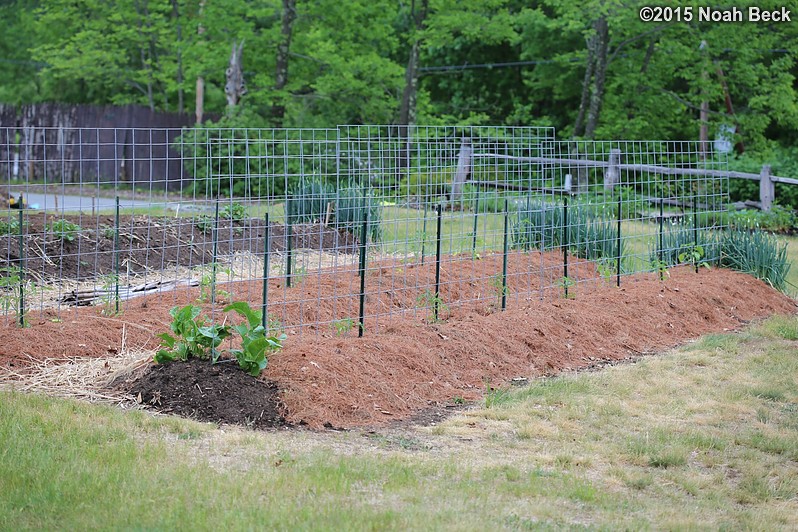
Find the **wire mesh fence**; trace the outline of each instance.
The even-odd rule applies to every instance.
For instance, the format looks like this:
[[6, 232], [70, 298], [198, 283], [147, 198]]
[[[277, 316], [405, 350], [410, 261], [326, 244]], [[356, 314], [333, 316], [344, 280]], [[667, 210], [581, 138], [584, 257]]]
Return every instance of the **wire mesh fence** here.
[[644, 271], [665, 276], [668, 267], [685, 262], [694, 267], [718, 259], [717, 230], [722, 229], [728, 189], [728, 169], [723, 155], [706, 156], [697, 142], [610, 141], [557, 141], [551, 128], [360, 125], [331, 129], [35, 130], [0, 129], [0, 192], [9, 208], [0, 214], [0, 308], [9, 319], [37, 311], [56, 318], [73, 306], [95, 306], [98, 312], [115, 314], [145, 295], [176, 305], [199, 299], [214, 309], [239, 299], [264, 308], [273, 324], [300, 332], [350, 334], [379, 331], [400, 317], [436, 320], [466, 306], [489, 312], [547, 298], [574, 297]]

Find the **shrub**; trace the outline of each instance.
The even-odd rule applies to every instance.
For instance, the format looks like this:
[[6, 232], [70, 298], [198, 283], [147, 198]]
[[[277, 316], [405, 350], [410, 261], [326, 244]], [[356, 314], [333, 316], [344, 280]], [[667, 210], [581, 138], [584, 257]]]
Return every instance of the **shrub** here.
[[739, 229], [761, 229], [769, 231], [782, 232], [786, 232], [798, 226], [798, 217], [793, 210], [775, 204], [770, 211], [763, 211], [748, 209], [737, 211], [730, 211], [727, 216], [728, 226]]

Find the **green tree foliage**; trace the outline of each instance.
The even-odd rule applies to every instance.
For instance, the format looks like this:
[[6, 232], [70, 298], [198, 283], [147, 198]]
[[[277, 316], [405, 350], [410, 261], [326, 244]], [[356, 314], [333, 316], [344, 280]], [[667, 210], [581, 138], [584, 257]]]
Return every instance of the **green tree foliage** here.
[[[83, 0], [12, 0], [0, 6], [5, 31], [0, 34], [0, 102], [11, 103], [50, 101], [108, 104], [140, 103], [159, 110], [192, 112], [197, 78], [205, 80], [204, 112], [223, 116], [223, 125], [328, 127], [344, 123], [397, 123], [413, 115], [417, 123], [489, 123], [515, 125], [553, 125], [564, 138], [698, 140], [701, 106], [707, 106], [709, 139], [713, 140], [723, 127], [736, 127], [735, 145], [745, 153], [737, 164], [742, 167], [763, 159], [778, 167], [793, 168], [798, 130], [797, 64], [798, 26], [794, 23], [719, 23], [698, 20], [698, 4], [685, 0], [666, 3], [669, 8], [692, 9], [692, 20], [641, 22], [639, 12], [645, 0], [402, 0], [354, 0], [347, 2], [328, 0]], [[247, 93], [234, 113], [225, 109], [225, 71], [233, 42], [242, 42]], [[414, 114], [401, 107], [409, 81], [418, 80]], [[286, 44], [285, 77], [277, 82], [278, 47]], [[759, 7], [775, 9], [778, 5], [766, 2]], [[290, 21], [290, 39], [286, 38], [286, 20]], [[295, 16], [283, 17], [288, 5]]]

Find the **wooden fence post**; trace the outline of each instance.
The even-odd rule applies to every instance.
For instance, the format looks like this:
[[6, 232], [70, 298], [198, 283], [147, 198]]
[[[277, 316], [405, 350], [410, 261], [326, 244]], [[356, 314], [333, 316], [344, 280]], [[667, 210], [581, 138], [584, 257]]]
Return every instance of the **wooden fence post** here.
[[610, 152], [609, 163], [604, 176], [604, 188], [606, 192], [611, 192], [620, 180], [620, 168], [619, 170], [621, 150], [619, 149], [612, 149]]
[[763, 165], [760, 174], [760, 195], [761, 211], [769, 211], [775, 198], [775, 184], [771, 178], [771, 165]]
[[460, 151], [458, 157], [456, 172], [453, 176], [450, 201], [454, 202], [458, 200], [462, 193], [463, 186], [471, 170], [472, 147], [469, 138], [463, 138]]

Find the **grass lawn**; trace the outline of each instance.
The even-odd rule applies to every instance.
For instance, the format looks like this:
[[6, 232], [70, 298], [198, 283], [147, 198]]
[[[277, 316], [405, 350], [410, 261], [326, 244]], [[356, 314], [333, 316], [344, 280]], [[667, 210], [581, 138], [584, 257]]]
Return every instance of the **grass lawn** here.
[[5, 391], [0, 396], [0, 529], [223, 529], [462, 530], [562, 528], [613, 529], [796, 529], [798, 525], [798, 392], [798, 317], [775, 317], [740, 333], [712, 335], [666, 354], [602, 370], [536, 381], [527, 387], [491, 392], [481, 406], [428, 428], [316, 433], [301, 431], [256, 432], [204, 424], [104, 406]]

